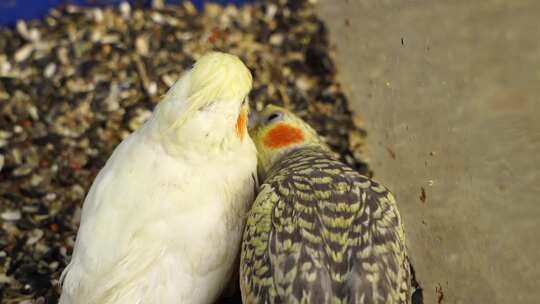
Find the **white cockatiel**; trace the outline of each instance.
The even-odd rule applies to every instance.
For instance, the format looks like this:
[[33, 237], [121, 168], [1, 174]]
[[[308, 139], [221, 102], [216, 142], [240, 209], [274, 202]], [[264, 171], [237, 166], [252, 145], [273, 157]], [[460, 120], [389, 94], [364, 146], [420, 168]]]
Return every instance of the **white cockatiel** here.
[[236, 56], [215, 52], [203, 56], [195, 64], [170, 90], [144, 125], [119, 144], [95, 180], [84, 202], [81, 221], [71, 262], [62, 274], [62, 292], [60, 303], [88, 304], [124, 303], [128, 304], [173, 303], [212, 303], [225, 288], [236, 264], [246, 212], [254, 198], [256, 163], [256, 149], [246, 130], [246, 125], [249, 108], [247, 97], [252, 85], [252, 74]]

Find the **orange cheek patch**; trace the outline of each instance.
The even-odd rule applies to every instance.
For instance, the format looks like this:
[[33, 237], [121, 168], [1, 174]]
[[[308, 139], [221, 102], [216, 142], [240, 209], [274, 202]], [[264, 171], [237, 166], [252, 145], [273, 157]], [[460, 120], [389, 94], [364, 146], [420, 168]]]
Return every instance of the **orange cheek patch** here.
[[299, 129], [282, 123], [277, 125], [269, 131], [265, 136], [263, 140], [264, 144], [268, 147], [273, 148], [279, 148], [287, 146], [293, 144], [302, 142], [304, 139], [304, 133]]
[[237, 119], [236, 126], [236, 132], [241, 141], [243, 141], [245, 135], [247, 122], [247, 118], [246, 111], [242, 110], [239, 115]]

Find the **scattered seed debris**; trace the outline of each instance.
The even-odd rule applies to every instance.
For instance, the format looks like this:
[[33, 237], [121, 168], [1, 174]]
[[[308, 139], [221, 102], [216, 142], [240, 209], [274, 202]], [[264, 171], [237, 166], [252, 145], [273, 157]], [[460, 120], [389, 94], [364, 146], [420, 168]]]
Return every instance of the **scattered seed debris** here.
[[425, 189], [422, 187], [421, 186], [421, 192], [420, 197], [419, 197], [421, 202], [424, 203], [425, 203], [427, 198]]
[[16, 221], [21, 219], [21, 212], [18, 210], [7, 210], [9, 211], [4, 211], [0, 216], [3, 220], [8, 221]]
[[396, 158], [396, 154], [393, 149], [389, 148], [391, 147], [386, 147], [386, 149], [388, 152], [391, 158], [395, 160]]
[[438, 304], [442, 304], [444, 299], [444, 295], [442, 287], [439, 283], [437, 287], [436, 285], [437, 302]]

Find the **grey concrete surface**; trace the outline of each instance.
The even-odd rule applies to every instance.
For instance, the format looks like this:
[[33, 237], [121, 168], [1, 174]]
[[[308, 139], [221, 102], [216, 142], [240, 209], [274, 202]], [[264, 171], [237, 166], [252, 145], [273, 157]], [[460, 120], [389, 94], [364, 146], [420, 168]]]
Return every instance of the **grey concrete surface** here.
[[[371, 162], [375, 175], [396, 193], [408, 236], [408, 245], [421, 283], [424, 288], [425, 303], [540, 303], [540, 0], [514, 1], [490, 0], [486, 1], [376, 0], [321, 1], [317, 6], [329, 29], [331, 40], [335, 45], [339, 77], [355, 111], [362, 115], [366, 123]], [[420, 199], [422, 187], [426, 192], [425, 203]]]

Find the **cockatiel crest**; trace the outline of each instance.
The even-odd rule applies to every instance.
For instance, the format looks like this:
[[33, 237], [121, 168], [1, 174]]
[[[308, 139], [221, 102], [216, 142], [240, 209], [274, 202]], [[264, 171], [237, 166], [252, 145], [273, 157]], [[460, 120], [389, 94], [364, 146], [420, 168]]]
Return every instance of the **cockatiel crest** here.
[[224, 289], [234, 271], [246, 212], [253, 199], [256, 180], [256, 151], [246, 127], [249, 108], [247, 97], [252, 85], [252, 78], [248, 68], [235, 56], [218, 52], [205, 55], [197, 60], [192, 70], [186, 72], [170, 90], [156, 108], [151, 118], [140, 128], [119, 144], [95, 180], [84, 201], [79, 230], [71, 261], [62, 274], [62, 295], [59, 303], [117, 304], [148, 303], [213, 303]]
[[[225, 103], [220, 104], [228, 109], [220, 108], [218, 102], [242, 100], [242, 110], [236, 118], [236, 134], [241, 140], [245, 135], [245, 130], [247, 123], [248, 108], [247, 96], [252, 86], [252, 75], [242, 62], [235, 56], [222, 53], [214, 52], [201, 57], [194, 65], [193, 69], [184, 74], [182, 78], [171, 88], [157, 108], [155, 114], [159, 127], [158, 136], [170, 136], [177, 137], [177, 130], [186, 131], [192, 137], [202, 133], [203, 129], [196, 126], [199, 130], [193, 130], [189, 127], [182, 129], [188, 118], [193, 117], [194, 113], [213, 109], [220, 110], [223, 118], [228, 119], [235, 115], [234, 108]], [[214, 133], [217, 137], [227, 140], [221, 133]], [[174, 142], [175, 138], [169, 138]], [[178, 112], [183, 113], [178, 116]], [[228, 129], [220, 129], [226, 131]]]
[[171, 126], [179, 127], [190, 114], [197, 110], [208, 106], [213, 102], [217, 100], [238, 100], [246, 97], [252, 86], [252, 75], [240, 60], [235, 56], [219, 53], [210, 53], [196, 62], [193, 68], [186, 77], [190, 80], [186, 90], [182, 87], [185, 83], [179, 82], [167, 93], [165, 100], [174, 99], [185, 96], [187, 108], [185, 109], [184, 114]]

